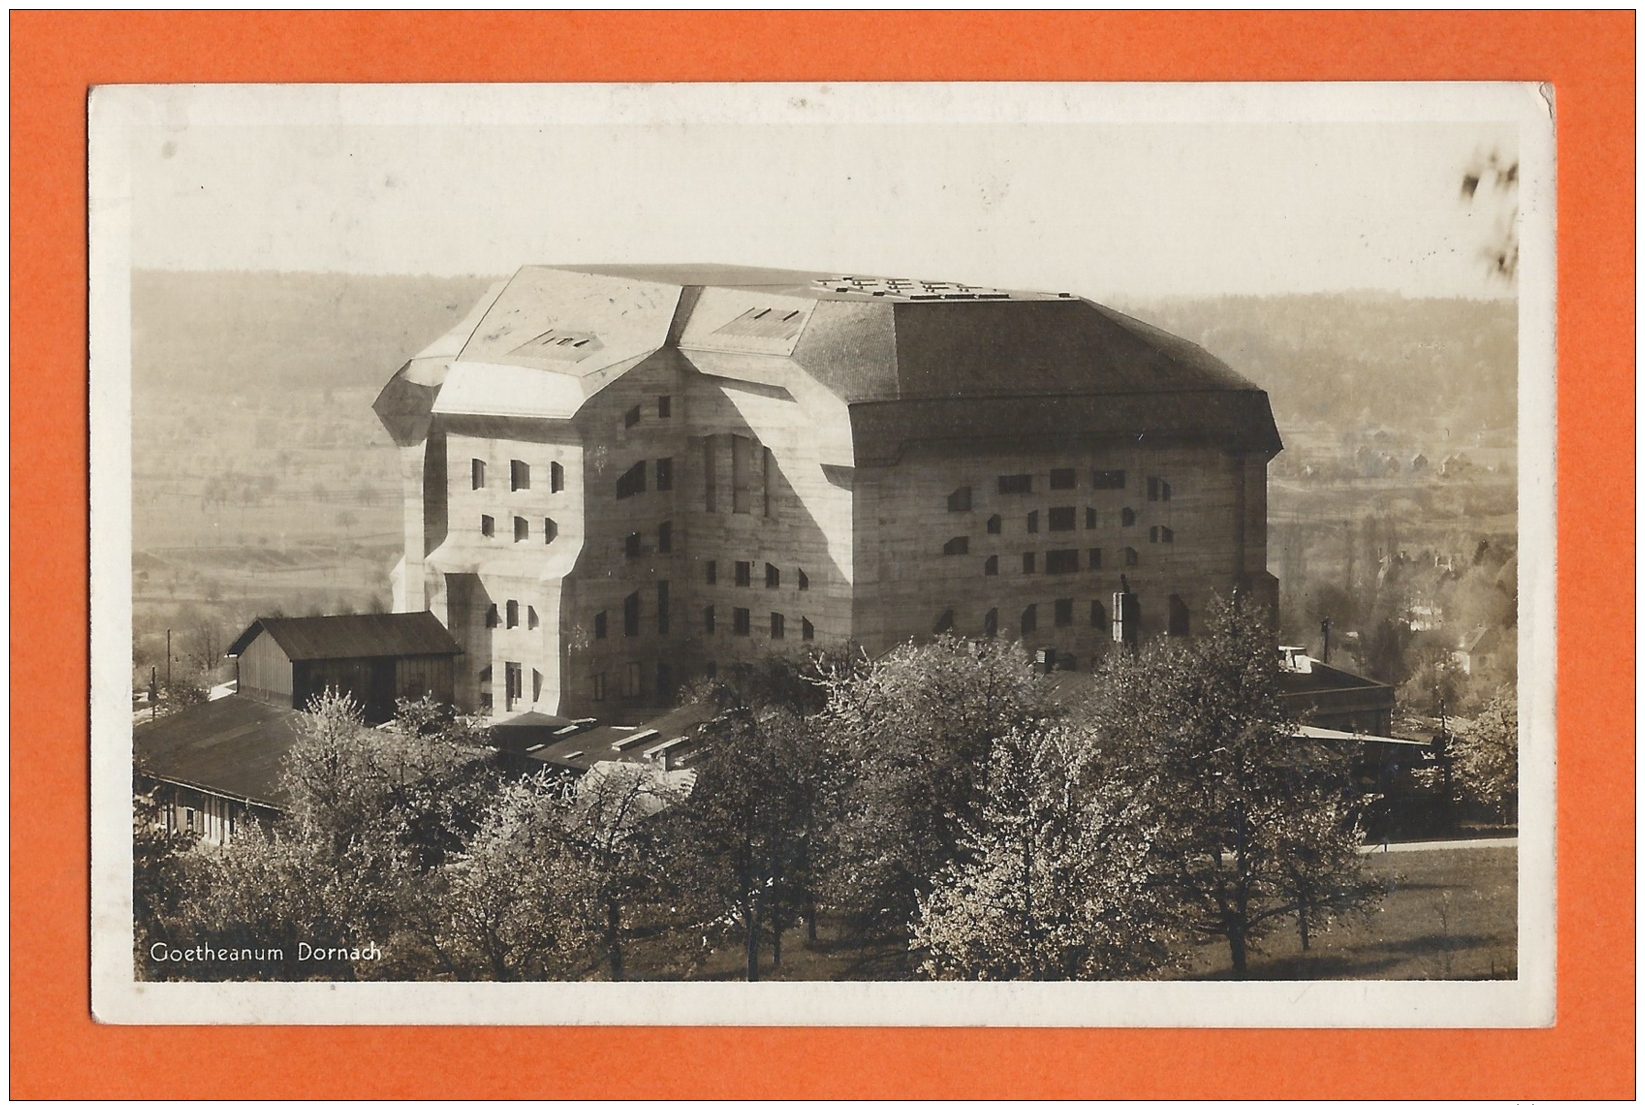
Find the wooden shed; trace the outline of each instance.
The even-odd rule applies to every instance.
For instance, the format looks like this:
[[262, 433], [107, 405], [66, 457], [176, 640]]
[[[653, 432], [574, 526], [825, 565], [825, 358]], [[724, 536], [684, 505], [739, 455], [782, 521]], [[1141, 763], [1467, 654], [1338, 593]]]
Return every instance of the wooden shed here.
[[371, 725], [393, 717], [396, 699], [430, 696], [441, 703], [453, 702], [453, 658], [462, 650], [432, 612], [411, 613], [258, 619], [240, 635], [226, 653], [237, 660], [237, 693], [273, 705], [301, 709], [328, 688], [351, 695]]

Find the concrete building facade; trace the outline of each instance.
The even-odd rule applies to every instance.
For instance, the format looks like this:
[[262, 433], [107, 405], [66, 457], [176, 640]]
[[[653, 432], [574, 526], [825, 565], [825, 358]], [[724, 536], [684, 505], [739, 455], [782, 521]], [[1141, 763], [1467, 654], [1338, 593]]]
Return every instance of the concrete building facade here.
[[1266, 569], [1266, 462], [1281, 449], [1266, 394], [1196, 346], [1097, 304], [1065, 294], [1010, 292], [952, 284], [709, 266], [526, 268], [489, 291], [464, 322], [399, 370], [374, 405], [401, 452], [407, 552], [394, 574], [396, 611], [432, 611], [461, 645], [453, 681], [457, 705], [505, 718], [526, 711], [618, 717], [667, 706], [679, 684], [768, 653], [855, 642], [871, 652], [944, 631], [1020, 638], [1054, 666], [1084, 670], [1116, 642], [1192, 632], [1212, 595], [1241, 590], [1272, 606], [1278, 588]]

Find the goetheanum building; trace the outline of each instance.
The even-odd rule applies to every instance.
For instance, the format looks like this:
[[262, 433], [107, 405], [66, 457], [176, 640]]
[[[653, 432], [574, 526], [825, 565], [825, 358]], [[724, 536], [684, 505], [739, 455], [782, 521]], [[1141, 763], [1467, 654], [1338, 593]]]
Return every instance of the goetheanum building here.
[[1265, 393], [1197, 346], [1074, 295], [1001, 291], [955, 284], [711, 266], [527, 267], [491, 290], [460, 325], [401, 368], [374, 405], [399, 448], [405, 492], [405, 555], [394, 576], [396, 611], [432, 611], [459, 642], [454, 691], [459, 705], [504, 717], [528, 710], [610, 717], [666, 705], [678, 684], [774, 650], [856, 641], [871, 652], [945, 631], [1020, 638], [1053, 667], [1085, 669], [1108, 648], [1160, 634], [1191, 634], [1210, 597], [1239, 590], [1272, 606], [1278, 591], [1266, 568], [1266, 462], [1282, 448]]

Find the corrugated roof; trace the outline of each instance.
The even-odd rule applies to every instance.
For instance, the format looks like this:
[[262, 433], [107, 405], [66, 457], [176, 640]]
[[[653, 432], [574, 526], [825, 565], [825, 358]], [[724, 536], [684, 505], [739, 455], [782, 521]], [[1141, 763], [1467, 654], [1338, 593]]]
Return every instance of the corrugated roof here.
[[260, 618], [247, 628], [226, 652], [230, 656], [239, 656], [260, 632], [268, 632], [291, 660], [442, 655], [454, 655], [463, 651], [433, 613], [424, 611], [411, 613], [324, 616], [300, 618]]
[[597, 763], [619, 761], [634, 763], [647, 761], [646, 753], [666, 744], [675, 747], [713, 717], [713, 707], [705, 703], [694, 703], [679, 707], [644, 723], [632, 726], [597, 726], [529, 753], [529, 758], [542, 764], [582, 771]]
[[301, 716], [297, 711], [269, 705], [242, 695], [233, 695], [200, 704], [137, 727], [133, 730], [134, 758], [139, 772], [150, 777], [250, 801], [277, 809], [285, 807], [286, 797], [279, 784], [284, 758], [299, 734]]

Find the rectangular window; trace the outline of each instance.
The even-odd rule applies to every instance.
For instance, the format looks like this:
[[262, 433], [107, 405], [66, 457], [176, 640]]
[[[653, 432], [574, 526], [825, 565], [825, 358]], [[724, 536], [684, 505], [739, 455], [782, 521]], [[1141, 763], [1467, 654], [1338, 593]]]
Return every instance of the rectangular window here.
[[659, 419], [667, 419], [671, 418], [671, 396], [667, 395], [660, 395], [657, 399], [657, 410]]
[[770, 634], [772, 639], [782, 639], [785, 634], [785, 622], [784, 615], [774, 612], [770, 616]]
[[1072, 468], [1051, 469], [1049, 478], [1049, 482], [1051, 490], [1064, 490], [1075, 489], [1077, 482], [1076, 469]]
[[1171, 497], [1171, 489], [1168, 482], [1158, 477], [1150, 476], [1147, 482], [1147, 498], [1151, 501], [1169, 501]]
[[947, 508], [949, 512], [969, 512], [972, 508], [971, 486], [965, 486], [957, 489], [950, 494], [947, 500]]
[[1072, 627], [1074, 619], [1073, 609], [1074, 604], [1072, 599], [1059, 599], [1055, 601], [1054, 612], [1054, 619], [1056, 627]]
[[1150, 527], [1150, 543], [1158, 543], [1160, 538], [1160, 527], [1156, 525]]
[[518, 542], [529, 540], [529, 523], [527, 519], [523, 517], [517, 516], [514, 519], [514, 540]]
[[1028, 514], [1026, 520], [1026, 532], [1031, 533], [1039, 533], [1039, 511], [1033, 511]]
[[495, 520], [493, 516], [482, 514], [480, 520], [480, 529], [483, 536], [492, 538], [495, 534]]
[[658, 581], [656, 585], [657, 603], [657, 630], [659, 635], [668, 635], [670, 626], [670, 586], [668, 581]]
[[624, 424], [625, 428], [631, 428], [635, 426], [640, 422], [641, 416], [641, 406], [635, 405], [626, 411], [624, 417]]
[[735, 565], [735, 586], [740, 587], [751, 587], [752, 562], [738, 561]]
[[490, 603], [488, 607], [485, 619], [485, 624], [487, 628], [496, 628], [500, 624], [500, 620], [498, 608], [495, 603]]
[[1020, 619], [1020, 625], [1021, 633], [1025, 636], [1037, 631], [1037, 605], [1031, 604], [1023, 609]]
[[1126, 485], [1125, 478], [1126, 474], [1124, 470], [1115, 470], [1095, 469], [1093, 473], [1093, 489], [1098, 490], [1123, 490]]
[[558, 462], [551, 462], [550, 469], [551, 484], [550, 489], [551, 493], [561, 493], [564, 489], [564, 467]]
[[641, 676], [641, 665], [637, 662], [629, 662], [626, 667], [625, 698], [638, 698], [642, 696], [643, 692]]
[[705, 497], [705, 511], [710, 513], [717, 512], [717, 474], [716, 470], [717, 458], [714, 437], [705, 437], [703, 443], [703, 462]]
[[1174, 543], [1174, 532], [1170, 527], [1164, 526], [1160, 526], [1160, 543]]
[[642, 535], [637, 532], [632, 532], [625, 538], [625, 556], [630, 559], [641, 557], [643, 552]]
[[1079, 549], [1060, 549], [1047, 551], [1045, 567], [1047, 574], [1065, 574], [1079, 572], [1080, 564]]
[[967, 536], [960, 536], [950, 539], [943, 547], [943, 555], [947, 556], [962, 555], [968, 553], [969, 542]]
[[1033, 552], [1026, 552], [1022, 554], [1022, 566], [1023, 574], [1033, 574], [1036, 570], [1036, 554]]
[[802, 618], [801, 629], [803, 640], [814, 640], [814, 626], [808, 619]]
[[656, 459], [656, 468], [655, 485], [657, 491], [672, 491], [672, 457]]
[[1095, 508], [1085, 508], [1085, 528], [1089, 530], [1097, 528], [1097, 512]]
[[996, 514], [987, 519], [986, 530], [988, 534], [1000, 534], [1002, 531], [1002, 519], [1000, 515]]
[[1134, 567], [1138, 565], [1138, 555], [1136, 550], [1131, 547], [1126, 547], [1123, 551], [1123, 558], [1125, 566], [1130, 567]]
[[637, 590], [624, 599], [624, 634], [628, 637], [638, 636], [640, 619], [640, 596]]
[[1160, 482], [1160, 489], [1161, 493], [1160, 497], [1162, 501], [1170, 501], [1172, 497], [1172, 487], [1168, 482], [1162, 479]]
[[671, 696], [673, 689], [673, 682], [671, 664], [659, 662], [656, 671], [655, 696], [662, 701], [667, 701]]
[[510, 710], [515, 709], [523, 695], [523, 671], [521, 663], [507, 662], [505, 666], [505, 709]]
[[1032, 492], [1032, 474], [1018, 474], [998, 477], [998, 493], [1003, 494], [1028, 494]]
[[710, 585], [717, 585], [717, 561], [711, 560], [706, 562], [705, 571], [706, 583]]
[[541, 698], [543, 679], [541, 671], [537, 669], [532, 669], [532, 682], [533, 690], [532, 699], [533, 703], [538, 702]]
[[769, 589], [774, 589], [780, 587], [780, 570], [774, 565], [769, 562], [765, 564], [765, 586]]
[[994, 576], [998, 574], [998, 555], [990, 555], [985, 562], [985, 576]]
[[526, 490], [530, 488], [530, 467], [528, 463], [520, 460], [511, 460], [510, 467], [511, 491]]
[[557, 523], [551, 518], [545, 517], [543, 521], [543, 529], [545, 544], [552, 543], [557, 536]]
[[527, 629], [537, 629], [540, 625], [540, 621], [534, 606], [527, 606]]
[[732, 512], [745, 514], [751, 512], [748, 493], [752, 478], [752, 451], [754, 444], [753, 440], [739, 435], [732, 435]]
[[485, 472], [486, 466], [483, 460], [476, 458], [471, 461], [471, 481], [472, 489], [477, 490], [484, 488], [485, 484]]
[[605, 612], [601, 611], [596, 614], [594, 620], [594, 635], [596, 639], [605, 639], [607, 636], [607, 616]]
[[734, 634], [741, 636], [749, 636], [751, 623], [749, 608], [734, 608]]
[[1074, 530], [1076, 525], [1075, 518], [1075, 508], [1071, 506], [1049, 508], [1048, 514], [1048, 529], [1053, 532]]
[[761, 469], [762, 493], [762, 515], [767, 518], [774, 517], [774, 501], [773, 488], [776, 472], [776, 468], [771, 448], [764, 448], [762, 452]]
[[1106, 611], [1100, 600], [1092, 599], [1090, 603], [1090, 627], [1107, 632], [1109, 625]]
[[991, 608], [986, 613], [984, 619], [984, 630], [985, 636], [992, 638], [998, 634], [998, 612], [997, 608]]
[[807, 573], [802, 569], [797, 569], [797, 580], [798, 590], [805, 591], [809, 589], [809, 579]]
[[616, 498], [620, 500], [645, 492], [646, 486], [646, 461], [639, 461], [630, 467], [618, 480], [616, 486]]
[[593, 676], [592, 697], [594, 701], [604, 701], [606, 696], [605, 679], [604, 673], [598, 673]]
[[664, 521], [658, 524], [656, 549], [659, 554], [672, 554], [672, 525], [670, 521]]
[[506, 611], [506, 628], [516, 628], [519, 624], [519, 604], [517, 600], [507, 600], [505, 609]]
[[1102, 550], [1099, 548], [1092, 548], [1087, 550], [1087, 566], [1088, 570], [1100, 570], [1102, 567]]
[[712, 604], [704, 608], [703, 616], [704, 632], [708, 635], [712, 635], [715, 631], [716, 621], [715, 608]]

